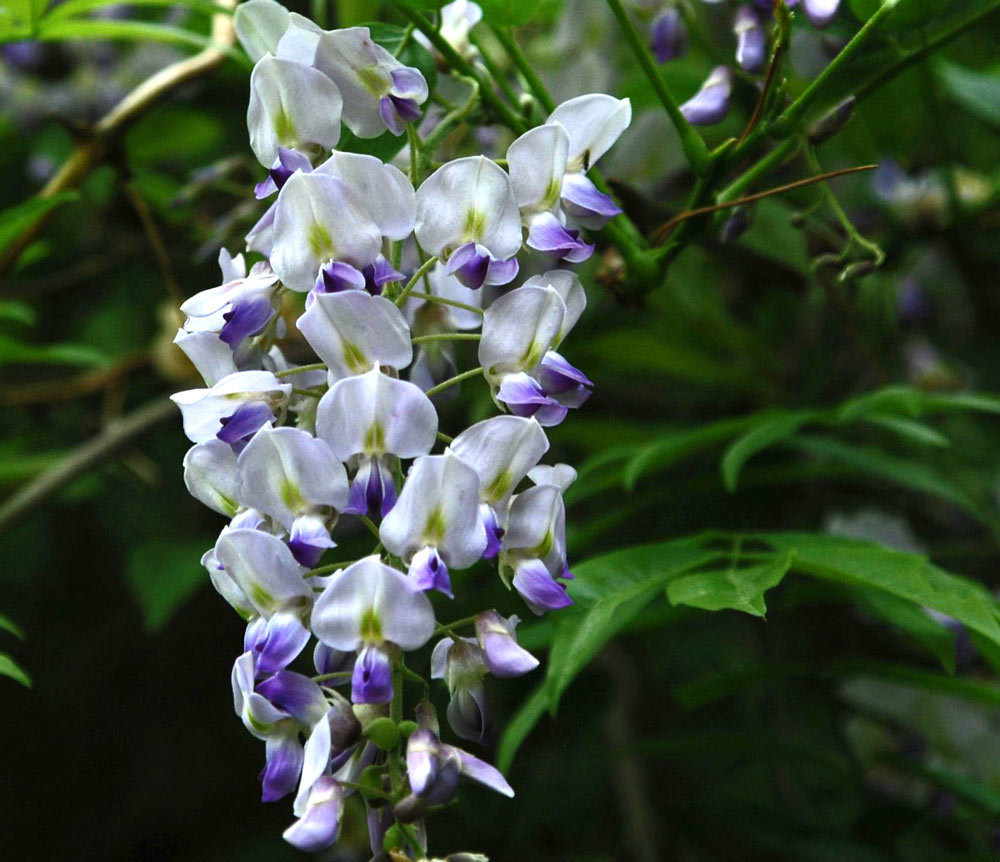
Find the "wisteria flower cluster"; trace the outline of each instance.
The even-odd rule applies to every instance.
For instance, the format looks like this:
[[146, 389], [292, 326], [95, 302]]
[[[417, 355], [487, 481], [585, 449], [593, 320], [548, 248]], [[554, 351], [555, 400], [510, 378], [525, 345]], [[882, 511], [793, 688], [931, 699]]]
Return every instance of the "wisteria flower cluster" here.
[[[346, 798], [356, 793], [365, 801], [373, 854], [388, 848], [416, 859], [426, 856], [425, 814], [450, 801], [462, 776], [509, 796], [514, 792], [496, 768], [445, 741], [426, 695], [404, 721], [403, 682], [422, 680], [406, 656], [433, 641], [429, 676], [443, 680], [449, 693], [448, 724], [464, 740], [482, 742], [487, 726], [484, 678], [528, 674], [539, 662], [516, 642], [517, 617], [491, 608], [457, 623], [438, 624], [431, 594], [440, 609], [463, 583], [453, 576], [485, 560], [537, 615], [570, 605], [563, 494], [576, 475], [570, 466], [540, 464], [549, 447], [544, 428], [558, 424], [589, 397], [592, 382], [558, 352], [585, 308], [586, 296], [578, 276], [553, 264], [585, 261], [594, 250], [582, 232], [604, 225], [620, 209], [587, 178], [587, 171], [629, 126], [630, 102], [597, 93], [572, 99], [510, 145], [504, 167], [481, 155], [447, 161], [422, 181], [416, 158], [409, 174], [375, 157], [335, 149], [347, 129], [358, 139], [407, 134], [413, 149], [430, 90], [420, 70], [405, 66], [362, 26], [326, 32], [272, 0], [250, 0], [239, 7], [235, 28], [255, 64], [247, 116], [251, 148], [268, 173], [254, 193], [270, 203], [237, 256], [221, 251], [222, 284], [191, 297], [180, 307], [186, 318], [175, 340], [204, 378], [205, 387], [174, 394], [191, 447], [184, 460], [184, 481], [194, 497], [231, 520], [202, 560], [217, 591], [248, 622], [242, 652], [231, 671], [235, 709], [249, 732], [264, 742], [263, 801], [292, 797], [295, 820], [283, 836], [300, 850], [317, 851], [337, 841]], [[483, 377], [500, 412], [450, 437], [440, 430], [436, 400], [460, 381]], [[336, 536], [368, 528], [377, 543], [369, 556], [348, 562], [323, 564]], [[463, 45], [474, 3], [445, 10], [456, 45]], [[479, 366], [456, 374], [454, 341], [478, 341]], [[290, 364], [280, 346], [292, 334], [311, 348], [313, 361]], [[515, 284], [524, 252], [550, 270]], [[315, 673], [290, 669], [310, 644]]]

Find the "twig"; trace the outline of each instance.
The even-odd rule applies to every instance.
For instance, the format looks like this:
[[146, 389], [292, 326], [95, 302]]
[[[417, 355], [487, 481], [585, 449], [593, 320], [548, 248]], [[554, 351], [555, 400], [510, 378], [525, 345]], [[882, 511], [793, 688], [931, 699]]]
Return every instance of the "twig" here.
[[654, 235], [654, 245], [658, 245], [665, 241], [675, 226], [684, 221], [695, 217], [746, 204], [777, 195], [819, 182], [823, 182], [837, 177], [876, 169], [879, 165], [872, 164], [837, 170], [817, 176], [811, 177], [740, 198], [682, 212], [662, 225]]
[[456, 375], [429, 389], [424, 393], [429, 397], [439, 393], [445, 389], [457, 384], [465, 380], [481, 375], [483, 372], [483, 367], [477, 367]]
[[[212, 70], [226, 58], [226, 49], [233, 45], [234, 35], [230, 11], [235, 5], [237, 0], [219, 0], [228, 11], [213, 16], [211, 38], [213, 43], [195, 55], [167, 66], [147, 79], [133, 90], [97, 122], [88, 138], [77, 147], [55, 175], [37, 195], [41, 198], [49, 198], [79, 186], [87, 175], [101, 162], [129, 126], [148, 109], [179, 86]], [[7, 247], [0, 257], [0, 278], [13, 268], [23, 251], [35, 238], [55, 213], [57, 207], [43, 213]]]
[[169, 400], [161, 397], [141, 407], [134, 412], [109, 424], [102, 432], [80, 446], [32, 482], [22, 488], [0, 505], [0, 534], [8, 529], [15, 523], [38, 507], [79, 476], [112, 455], [120, 448], [156, 425], [176, 415], [176, 408]]
[[136, 188], [133, 182], [129, 181], [124, 184], [127, 196], [142, 224], [144, 232], [158, 264], [165, 287], [175, 307], [179, 307], [183, 302], [185, 298], [176, 279], [164, 239], [149, 207]]
[[530, 62], [527, 59], [517, 44], [503, 28], [491, 26], [491, 30], [523, 77], [529, 89], [548, 114], [554, 111], [556, 106], [554, 100], [545, 88]]
[[756, 128], [763, 113], [766, 102], [770, 93], [783, 52], [782, 46], [779, 44], [775, 49], [771, 62], [768, 69], [764, 85], [759, 98], [745, 130], [737, 141], [735, 146], [739, 147]]
[[129, 373], [148, 364], [150, 360], [149, 354], [144, 351], [127, 356], [112, 366], [85, 373], [68, 379], [40, 380], [29, 383], [11, 384], [0, 388], [0, 405], [6, 406], [55, 402], [73, 399], [90, 393], [115, 383]]

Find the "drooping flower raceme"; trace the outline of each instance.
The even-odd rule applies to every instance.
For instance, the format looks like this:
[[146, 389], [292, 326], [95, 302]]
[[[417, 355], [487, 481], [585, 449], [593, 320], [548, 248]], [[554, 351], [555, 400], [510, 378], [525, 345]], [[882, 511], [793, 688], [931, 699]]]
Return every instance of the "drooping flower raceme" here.
[[[443, 740], [432, 704], [424, 699], [404, 722], [403, 680], [443, 680], [450, 732], [475, 744], [484, 741], [490, 722], [486, 693], [491, 681], [532, 672], [539, 661], [517, 643], [517, 616], [489, 605], [457, 622], [439, 624], [434, 609], [475, 600], [474, 590], [500, 584], [536, 615], [570, 605], [563, 492], [575, 475], [571, 467], [540, 464], [550, 446], [545, 431], [587, 400], [593, 383], [558, 351], [587, 305], [583, 286], [573, 271], [548, 267], [582, 261], [595, 250], [592, 231], [620, 211], [586, 174], [629, 126], [630, 102], [597, 93], [569, 100], [511, 144], [505, 166], [475, 153], [444, 162], [426, 177], [420, 175], [439, 153], [414, 151], [409, 174], [375, 156], [347, 151], [350, 140], [397, 136], [420, 119], [430, 93], [426, 78], [377, 42], [367, 27], [325, 31], [272, 0], [249, 0], [237, 8], [235, 28], [254, 65], [247, 118], [251, 147], [265, 171], [253, 191], [263, 209], [240, 254], [220, 253], [221, 283], [187, 299], [176, 340], [205, 383], [174, 395], [192, 446], [184, 459], [184, 482], [194, 497], [229, 520], [202, 561], [216, 590], [247, 623], [231, 676], [234, 709], [250, 733], [264, 742], [263, 801], [294, 798], [285, 840], [307, 852], [321, 852], [337, 840], [347, 805], [365, 805], [373, 849], [415, 859], [426, 855], [425, 816], [452, 799], [463, 776], [508, 796], [514, 792], [494, 767]], [[482, 373], [500, 415], [443, 429], [437, 410], [459, 383]], [[477, 5], [463, 0], [444, 9], [442, 35], [466, 58], [476, 55], [469, 33], [482, 16]], [[326, 562], [339, 545], [354, 560]], [[417, 149], [430, 126], [407, 136]], [[523, 266], [536, 274], [509, 288]], [[474, 356], [481, 367], [458, 372]], [[485, 581], [475, 567], [500, 576]], [[462, 424], [450, 408], [446, 422]]]

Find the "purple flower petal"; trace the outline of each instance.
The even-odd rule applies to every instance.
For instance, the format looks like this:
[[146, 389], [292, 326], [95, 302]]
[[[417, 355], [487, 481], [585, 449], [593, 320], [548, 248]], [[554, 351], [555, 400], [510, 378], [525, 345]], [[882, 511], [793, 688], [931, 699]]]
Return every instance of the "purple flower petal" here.
[[730, 105], [732, 73], [728, 67], [720, 66], [714, 69], [699, 91], [690, 99], [679, 107], [681, 111], [692, 125], [711, 125], [720, 121], [727, 115]]
[[529, 672], [538, 666], [539, 662], [531, 653], [518, 645], [515, 632], [516, 616], [507, 621], [493, 609], [479, 614], [475, 621], [476, 634], [486, 663], [491, 673], [499, 677], [517, 677]]
[[687, 34], [686, 27], [679, 11], [673, 7], [667, 7], [653, 22], [651, 29], [651, 47], [657, 58], [658, 62], [665, 63], [672, 59], [681, 57], [687, 52]]
[[373, 457], [361, 463], [351, 485], [348, 505], [343, 511], [349, 514], [358, 514], [377, 513], [383, 518], [394, 507], [397, 497], [397, 493], [394, 480], [390, 472], [381, 463], [377, 457]]
[[803, 0], [803, 8], [807, 17], [812, 24], [819, 28], [824, 28], [831, 23], [837, 12], [840, 4], [840, 0]]
[[256, 683], [255, 691], [264, 697], [274, 705], [288, 713], [307, 726], [311, 726], [318, 722], [327, 711], [327, 703], [318, 685], [308, 677], [292, 671], [282, 670]]
[[473, 289], [479, 289], [485, 282], [489, 271], [490, 257], [488, 250], [470, 242], [458, 248], [451, 254], [445, 267], [445, 272], [450, 275], [454, 275], [464, 286]]
[[513, 586], [537, 615], [549, 610], [558, 610], [573, 603], [562, 584], [554, 579], [539, 559], [522, 562], [517, 568], [513, 581]]
[[310, 172], [313, 168], [308, 156], [293, 149], [278, 147], [278, 155], [268, 173], [267, 178], [255, 186], [255, 196], [259, 199], [265, 198], [282, 188], [285, 183], [295, 171], [300, 170]]
[[348, 290], [358, 290], [366, 288], [366, 280], [363, 272], [346, 263], [338, 261], [330, 261], [321, 268], [314, 286], [307, 299], [307, 307], [311, 305], [311, 300], [314, 293], [337, 293]]
[[440, 556], [436, 548], [432, 547], [426, 547], [415, 553], [409, 566], [408, 574], [420, 589], [425, 591], [435, 589], [449, 597], [453, 597], [448, 567]]
[[310, 638], [310, 632], [303, 624], [298, 615], [290, 612], [279, 612], [267, 620], [260, 616], [248, 625], [244, 641], [244, 650], [254, 652], [256, 674], [270, 674], [283, 669], [299, 655]]
[[599, 191], [589, 179], [581, 173], [570, 173], [564, 178], [561, 196], [561, 202], [566, 213], [576, 222], [592, 229], [598, 229], [604, 226], [608, 220], [623, 212], [610, 196]]
[[343, 799], [340, 787], [331, 776], [323, 775], [314, 784], [309, 792], [305, 812], [301, 818], [283, 833], [284, 839], [298, 849], [310, 853], [316, 853], [332, 845], [337, 839], [340, 829], [340, 821], [343, 808]]
[[322, 520], [313, 516], [303, 516], [293, 522], [288, 543], [289, 548], [298, 563], [308, 568], [313, 568], [318, 564], [325, 550], [336, 546]]
[[219, 338], [235, 350], [246, 338], [260, 334], [276, 314], [269, 296], [257, 296], [236, 304], [228, 311], [223, 314], [224, 324], [219, 333]]
[[514, 797], [514, 791], [504, 777], [497, 769], [463, 750], [450, 746], [445, 747], [458, 756], [461, 766], [461, 774], [508, 797]]
[[759, 15], [750, 7], [742, 6], [737, 11], [733, 27], [737, 40], [736, 59], [738, 64], [746, 71], [755, 72], [760, 70], [765, 64], [767, 51], [767, 35]]
[[568, 409], [550, 396], [539, 383], [524, 372], [505, 376], [496, 395], [498, 400], [505, 404], [512, 414], [526, 418], [534, 416], [541, 425], [548, 427], [559, 424], [565, 417]]
[[552, 255], [558, 260], [565, 259], [573, 263], [585, 261], [592, 255], [595, 246], [580, 240], [580, 231], [565, 228], [552, 213], [544, 213], [533, 218], [530, 223], [527, 241], [529, 247]]
[[395, 269], [392, 265], [381, 253], [373, 263], [363, 269], [363, 273], [365, 280], [365, 289], [373, 295], [381, 295], [383, 286], [388, 283], [399, 281], [404, 278], [404, 274]]
[[[354, 653], [337, 650], [320, 641], [316, 645], [313, 655], [313, 661], [317, 674], [326, 675], [337, 672], [343, 672], [352, 670], [355, 657]], [[324, 680], [324, 686], [331, 687], [341, 683], [338, 679]]]
[[262, 786], [262, 802], [269, 802], [279, 800], [294, 790], [302, 769], [304, 754], [297, 732], [285, 734], [271, 734], [266, 741], [266, 764], [259, 776]]
[[221, 428], [215, 436], [224, 442], [228, 443], [237, 453], [242, 450], [251, 437], [266, 423], [275, 418], [271, 409], [267, 404], [260, 401], [252, 401], [240, 405], [231, 415], [220, 418]]
[[381, 648], [368, 646], [363, 649], [356, 660], [352, 680], [352, 700], [356, 703], [387, 703], [391, 701], [393, 693], [390, 658]]
[[499, 522], [497, 515], [492, 506], [483, 502], [480, 507], [480, 515], [486, 531], [487, 539], [487, 545], [483, 555], [483, 559], [493, 559], [499, 552], [502, 545], [502, 539], [505, 532]]
[[427, 84], [423, 75], [418, 69], [411, 67], [401, 67], [391, 71], [392, 87], [391, 94], [397, 97], [407, 99], [417, 99], [426, 94]]

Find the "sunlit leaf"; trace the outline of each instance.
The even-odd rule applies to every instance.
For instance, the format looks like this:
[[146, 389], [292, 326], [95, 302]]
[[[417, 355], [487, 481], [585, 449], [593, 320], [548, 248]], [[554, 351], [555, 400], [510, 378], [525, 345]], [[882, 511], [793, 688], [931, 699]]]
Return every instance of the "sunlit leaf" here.
[[28, 364], [91, 366], [107, 364], [108, 358], [103, 352], [85, 345], [67, 344], [31, 344], [19, 341], [8, 336], [0, 335], [0, 367], [5, 365]]
[[667, 586], [667, 598], [674, 604], [682, 604], [709, 611], [731, 609], [763, 617], [767, 611], [764, 599], [764, 593], [781, 582], [792, 563], [792, 555], [788, 554], [770, 562], [740, 568], [735, 567], [686, 575], [669, 582]]
[[25, 672], [11, 657], [4, 653], [0, 653], [0, 676], [6, 676], [30, 688], [32, 684], [31, 680]]
[[25, 636], [23, 631], [20, 626], [19, 626], [7, 617], [1, 614], [0, 615], [0, 629], [4, 630], [12, 634], [16, 637], [23, 640]]
[[767, 448], [794, 435], [804, 425], [818, 416], [817, 411], [797, 411], [761, 416], [751, 429], [736, 440], [726, 449], [721, 462], [721, 469], [726, 488], [731, 492], [735, 491], [743, 465], [752, 457]]

